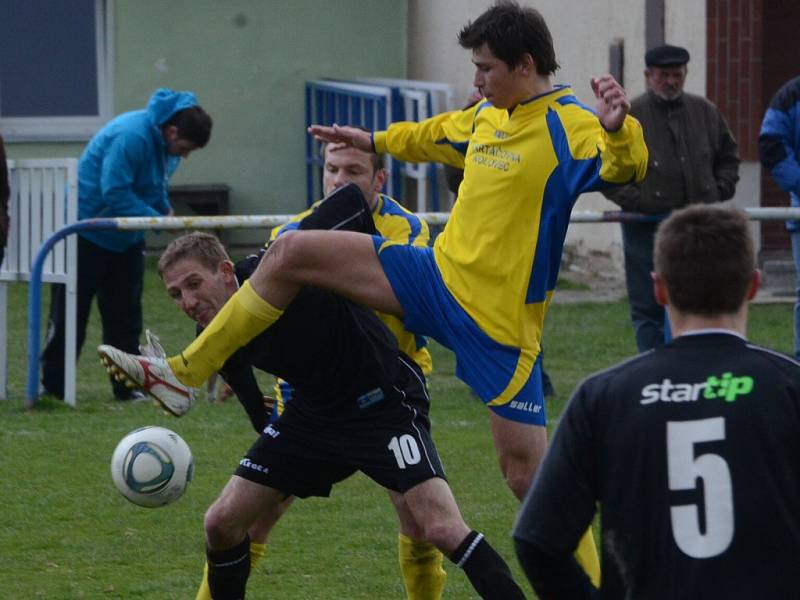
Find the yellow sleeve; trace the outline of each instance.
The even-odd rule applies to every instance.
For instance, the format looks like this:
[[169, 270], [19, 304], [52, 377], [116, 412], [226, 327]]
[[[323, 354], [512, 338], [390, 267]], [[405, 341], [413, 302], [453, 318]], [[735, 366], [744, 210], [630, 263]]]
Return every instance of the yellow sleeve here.
[[579, 193], [607, 188], [609, 184], [624, 184], [642, 180], [646, 173], [648, 154], [640, 123], [633, 117], [628, 114], [619, 130], [612, 132], [605, 130], [596, 116], [585, 108], [572, 104], [559, 109], [559, 116], [566, 131], [572, 157], [579, 160], [594, 159], [599, 155], [601, 163], [599, 173], [600, 180], [586, 181], [586, 187], [576, 190]]
[[600, 172], [600, 178], [609, 183], [622, 183], [641, 182], [645, 176], [648, 162], [648, 150], [644, 140], [641, 123], [629, 114], [625, 119], [621, 128], [614, 132], [607, 131], [601, 127], [601, 152], [602, 166]]
[[459, 168], [464, 168], [464, 158], [476, 115], [481, 103], [464, 110], [442, 113], [431, 118], [420, 122], [398, 122], [391, 125], [387, 131], [375, 132], [373, 139], [376, 152], [381, 153], [387, 152], [397, 159], [409, 162], [421, 162], [432, 161], [450, 165]]

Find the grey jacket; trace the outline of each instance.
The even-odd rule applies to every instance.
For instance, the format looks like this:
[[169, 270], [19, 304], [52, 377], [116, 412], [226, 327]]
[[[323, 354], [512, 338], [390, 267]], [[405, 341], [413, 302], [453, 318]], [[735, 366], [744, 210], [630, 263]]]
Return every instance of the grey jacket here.
[[649, 90], [633, 100], [630, 113], [640, 121], [649, 154], [647, 173], [643, 182], [603, 191], [604, 195], [625, 210], [650, 214], [664, 213], [694, 203], [712, 203], [727, 200], [733, 196], [738, 178], [739, 159], [736, 142], [724, 118], [715, 105], [702, 97], [685, 93], [675, 101], [665, 101]]

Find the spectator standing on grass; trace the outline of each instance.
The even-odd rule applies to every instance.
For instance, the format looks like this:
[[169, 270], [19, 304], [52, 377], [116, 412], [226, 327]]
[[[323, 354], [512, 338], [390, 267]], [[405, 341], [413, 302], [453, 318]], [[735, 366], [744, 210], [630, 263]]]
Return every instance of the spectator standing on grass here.
[[[172, 212], [168, 195], [168, 181], [182, 159], [208, 143], [212, 126], [211, 117], [199, 106], [194, 93], [161, 88], [153, 94], [146, 109], [123, 113], [107, 123], [90, 141], [79, 161], [78, 219], [105, 217], [167, 216]], [[83, 230], [78, 237], [77, 316], [77, 351], [79, 355], [84, 339], [92, 302], [96, 295], [102, 321], [103, 341], [137, 354], [142, 328], [141, 298], [144, 272], [144, 231]], [[52, 290], [47, 341], [42, 357], [42, 392], [62, 399], [64, 394], [65, 285], [53, 285]], [[119, 400], [137, 399], [141, 394], [112, 379], [113, 394]]]
[[[781, 354], [749, 343], [745, 338], [748, 304], [761, 282], [745, 213], [728, 207], [693, 206], [674, 213], [657, 231], [653, 280], [655, 298], [666, 308], [675, 339], [665, 347], [635, 357], [585, 379], [564, 411], [546, 458], [521, 509], [514, 532], [518, 556], [540, 599], [643, 598], [650, 600], [687, 598], [778, 599], [797, 598], [797, 573], [800, 562], [800, 468], [800, 363]], [[602, 516], [602, 584], [598, 595], [570, 553], [598, 509]]]
[[0, 264], [2, 264], [8, 236], [10, 221], [9, 223], [8, 204], [10, 193], [6, 157], [4, 145], [2, 136], [0, 139]]
[[[759, 150], [760, 160], [764, 168], [768, 170], [778, 185], [790, 195], [791, 207], [800, 207], [800, 77], [796, 77], [783, 85], [773, 97], [763, 119], [759, 140]], [[793, 256], [797, 278], [797, 298], [794, 308], [794, 346], [795, 356], [800, 358], [800, 221], [789, 221], [786, 225], [790, 233]]]
[[[685, 48], [664, 44], [645, 53], [647, 91], [632, 101], [630, 113], [641, 122], [649, 154], [647, 174], [643, 181], [603, 192], [624, 210], [665, 217], [670, 211], [695, 203], [715, 203], [733, 198], [738, 177], [739, 160], [736, 141], [718, 108], [706, 99], [683, 91], [690, 56]], [[654, 298], [650, 277], [653, 267], [653, 244], [658, 222], [643, 223], [622, 223], [622, 231], [627, 291], [637, 346], [640, 352], [663, 346], [665, 333], [664, 310]]]

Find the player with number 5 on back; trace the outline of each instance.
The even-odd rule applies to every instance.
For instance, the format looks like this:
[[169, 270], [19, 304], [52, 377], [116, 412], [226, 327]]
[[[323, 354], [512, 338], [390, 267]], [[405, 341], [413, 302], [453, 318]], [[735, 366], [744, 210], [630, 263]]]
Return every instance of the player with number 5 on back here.
[[[668, 312], [675, 340], [664, 348], [645, 353], [586, 379], [579, 387], [563, 415], [551, 447], [520, 512], [514, 531], [519, 559], [540, 598], [646, 598], [650, 600], [683, 598], [782, 599], [798, 597], [797, 576], [800, 566], [800, 363], [773, 351], [752, 345], [745, 338], [748, 301], [754, 297], [760, 281], [745, 214], [735, 209], [698, 205], [674, 213], [657, 231], [653, 279], [655, 296]], [[602, 517], [602, 585], [598, 596], [570, 554], [595, 514], [597, 503]]]

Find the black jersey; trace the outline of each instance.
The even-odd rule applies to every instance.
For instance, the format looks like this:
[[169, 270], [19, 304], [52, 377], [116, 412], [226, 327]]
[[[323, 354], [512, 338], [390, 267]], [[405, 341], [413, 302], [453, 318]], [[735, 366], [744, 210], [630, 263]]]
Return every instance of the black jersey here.
[[579, 388], [564, 413], [550, 449], [519, 516], [514, 535], [552, 556], [569, 556], [591, 520], [599, 501], [602, 525], [602, 598], [739, 598], [780, 599], [800, 597], [800, 504], [800, 364], [784, 356], [752, 345], [730, 333], [710, 331], [681, 336], [665, 348], [642, 355], [588, 378]]
[[[231, 356], [220, 371], [235, 391], [254, 385], [251, 367], [261, 369], [289, 382], [296, 389], [291, 409], [307, 413], [309, 417], [344, 419], [365, 413], [385, 399], [402, 399], [409, 377], [408, 368], [401, 368], [402, 356], [393, 335], [371, 311], [330, 292], [307, 286], [300, 291], [276, 323]], [[236, 265], [236, 277], [241, 283], [254, 271], [261, 255], [249, 257]], [[260, 392], [257, 401], [249, 403], [240, 397], [244, 405], [261, 403]], [[254, 391], [248, 395], [256, 398]], [[409, 358], [404, 361], [413, 364]]]

